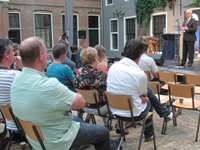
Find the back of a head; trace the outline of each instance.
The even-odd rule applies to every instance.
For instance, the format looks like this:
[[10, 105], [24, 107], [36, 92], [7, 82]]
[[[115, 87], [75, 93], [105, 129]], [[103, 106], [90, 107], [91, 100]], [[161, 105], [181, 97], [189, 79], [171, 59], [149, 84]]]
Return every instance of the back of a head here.
[[105, 57], [105, 48], [101, 45], [96, 45], [94, 48], [97, 50], [98, 54], [98, 56], [101, 62]]
[[81, 56], [81, 60], [84, 65], [91, 64], [95, 61], [95, 58], [97, 58], [97, 50], [96, 49], [91, 47], [87, 47], [87, 48], [82, 50], [80, 56]]
[[70, 45], [70, 49], [73, 54], [77, 49], [78, 51], [78, 47], [75, 45], [71, 46]]
[[55, 59], [57, 59], [62, 55], [67, 53], [68, 51], [68, 46], [65, 44], [60, 42], [56, 44], [53, 48], [53, 55]]
[[127, 41], [124, 48], [123, 55], [124, 56], [128, 58], [129, 58], [134, 61], [135, 60], [143, 53], [143, 49], [142, 42], [140, 40], [132, 39], [133, 40], [129, 40], [128, 43]]
[[0, 41], [0, 63], [2, 61], [4, 54], [5, 50], [7, 53], [10, 53], [9, 43], [10, 44], [12, 45], [13, 44], [11, 40], [3, 38], [1, 38]]
[[19, 47], [20, 53], [20, 57], [21, 55], [23, 65], [26, 66], [33, 65], [38, 56], [39, 52], [44, 52], [44, 42], [41, 38], [37, 37], [30, 37], [28, 38], [23, 41], [22, 42]]
[[146, 42], [142, 41], [143, 51], [144, 52], [148, 50], [148, 44]]

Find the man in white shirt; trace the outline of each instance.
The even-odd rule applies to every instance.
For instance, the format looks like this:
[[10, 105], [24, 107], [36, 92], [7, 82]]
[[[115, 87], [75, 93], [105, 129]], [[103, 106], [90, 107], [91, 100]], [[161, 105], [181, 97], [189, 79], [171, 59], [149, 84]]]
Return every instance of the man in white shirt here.
[[[138, 67], [138, 63], [143, 52], [143, 49], [142, 42], [138, 40], [131, 40], [126, 43], [126, 44], [124, 48], [124, 54], [125, 58], [114, 64], [113, 64], [109, 70], [107, 80], [107, 91], [116, 94], [128, 95], [132, 95], [134, 107], [133, 110], [134, 119], [137, 121], [142, 119], [146, 116], [148, 112], [153, 110], [153, 106], [156, 111], [160, 117], [164, 117], [166, 122], [178, 116], [179, 114], [178, 112], [174, 113], [170, 113], [170, 111], [164, 108], [156, 97], [152, 92], [150, 88], [147, 87], [147, 78], [145, 73]], [[116, 109], [111, 108], [112, 113], [119, 116], [123, 117], [127, 122], [131, 120], [131, 116], [129, 111], [116, 110]], [[151, 127], [147, 127], [144, 132], [145, 136], [145, 141], [148, 142], [148, 141], [152, 140], [152, 135], [153, 135]]]
[[153, 59], [147, 55], [148, 48], [148, 44], [144, 42], [142, 42], [144, 48], [143, 51], [143, 55], [142, 53], [141, 57], [139, 61], [139, 64], [138, 65], [141, 70], [146, 71], [151, 71], [152, 73], [151, 77], [153, 77], [150, 79], [155, 81], [156, 79], [158, 82], [158, 68], [154, 60], [155, 59]]

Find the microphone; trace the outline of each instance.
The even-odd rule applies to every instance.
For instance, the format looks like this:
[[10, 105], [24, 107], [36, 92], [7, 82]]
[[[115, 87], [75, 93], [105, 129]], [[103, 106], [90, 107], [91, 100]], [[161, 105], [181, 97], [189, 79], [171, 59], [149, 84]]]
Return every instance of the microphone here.
[[174, 21], [176, 22], [181, 18], [179, 17]]

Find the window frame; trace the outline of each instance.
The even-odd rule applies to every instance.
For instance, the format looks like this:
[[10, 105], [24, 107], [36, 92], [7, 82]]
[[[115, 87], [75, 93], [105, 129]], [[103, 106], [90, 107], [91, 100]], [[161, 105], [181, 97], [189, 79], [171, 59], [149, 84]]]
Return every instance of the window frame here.
[[[110, 33], [110, 51], [119, 51], [119, 23], [118, 18], [112, 18], [114, 19], [110, 19], [110, 23], [109, 27]], [[112, 34], [111, 30], [111, 22], [116, 20], [117, 22], [117, 32], [113, 32]], [[113, 34], [117, 34], [117, 49], [114, 49], [113, 46], [113, 41], [112, 36]]]
[[88, 20], [89, 20], [89, 16], [97, 16], [98, 18], [98, 28], [89, 28], [89, 21], [88, 23], [88, 33], [89, 35], [89, 30], [94, 30], [98, 29], [98, 38], [99, 40], [98, 41], [99, 45], [101, 41], [100, 38], [100, 29], [101, 31], [100, 24], [100, 15], [88, 14]]
[[35, 19], [35, 15], [50, 15], [51, 17], [51, 39], [52, 41], [51, 46], [53, 47], [47, 47], [47, 49], [53, 49], [54, 44], [54, 40], [53, 29], [53, 17], [52, 13], [37, 12], [34, 12], [33, 15], [33, 19], [34, 23], [33, 21], [34, 25], [34, 36], [36, 36], [36, 32]]
[[[19, 16], [18, 20], [19, 18], [19, 28], [10, 28], [10, 27], [9, 25], [9, 30], [19, 30], [20, 34], [20, 42], [22, 41], [22, 37], [21, 28], [21, 13], [19, 12], [14, 12], [16, 11], [12, 12], [8, 12], [8, 21], [9, 19], [9, 14], [18, 14]], [[21, 43], [19, 43], [19, 44], [20, 44]]]
[[113, 5], [113, 0], [112, 1], [112, 3], [108, 4], [108, 0], [105, 0], [105, 5], [108, 6]]
[[[77, 14], [73, 14], [73, 18], [75, 16], [77, 16], [77, 46], [79, 46], [78, 32], [79, 30], [79, 15]], [[61, 16], [61, 28], [63, 32], [63, 19], [62, 21], [63, 17], [64, 15], [65, 17], [65, 13], [62, 13]], [[74, 40], [73, 43], [74, 45]], [[73, 27], [74, 29], [74, 26]], [[74, 34], [73, 33], [73, 35], [74, 35]]]
[[126, 31], [126, 20], [129, 19], [135, 19], [135, 39], [137, 36], [137, 22], [136, 15], [132, 16], [124, 17], [124, 44], [125, 44], [127, 40]]

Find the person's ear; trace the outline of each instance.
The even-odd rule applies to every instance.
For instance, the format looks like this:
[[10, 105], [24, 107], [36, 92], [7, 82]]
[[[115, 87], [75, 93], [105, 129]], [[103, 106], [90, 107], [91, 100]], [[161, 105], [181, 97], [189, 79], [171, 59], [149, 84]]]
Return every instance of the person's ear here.
[[43, 59], [43, 55], [42, 51], [40, 51], [38, 57], [38, 58], [41, 62]]

